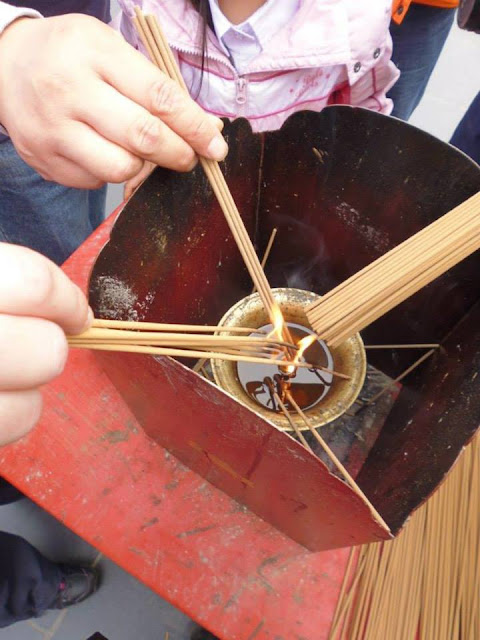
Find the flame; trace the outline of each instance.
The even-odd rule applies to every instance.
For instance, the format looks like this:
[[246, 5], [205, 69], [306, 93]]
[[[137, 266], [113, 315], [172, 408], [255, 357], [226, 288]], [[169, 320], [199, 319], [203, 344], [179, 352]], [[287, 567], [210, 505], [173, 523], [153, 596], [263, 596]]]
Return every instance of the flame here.
[[[289, 364], [281, 367], [286, 373], [290, 374], [294, 373], [297, 364], [301, 359], [304, 353], [317, 339], [316, 334], [306, 336], [299, 341], [297, 345], [298, 348], [292, 361], [291, 356], [287, 353], [288, 360], [290, 360]], [[268, 335], [268, 338], [274, 338], [282, 341], [285, 337], [284, 332], [285, 332], [286, 324], [281, 311], [278, 305], [275, 305], [272, 309], [272, 320], [273, 328]]]
[[315, 334], [303, 337], [298, 343], [298, 350], [291, 364], [285, 367], [286, 372], [290, 374], [295, 371], [295, 365], [299, 362], [303, 355], [306, 350], [316, 341], [317, 337]]
[[273, 329], [268, 335], [269, 338], [274, 338], [282, 340], [284, 326], [285, 322], [279, 306], [275, 305], [272, 309], [273, 323]]

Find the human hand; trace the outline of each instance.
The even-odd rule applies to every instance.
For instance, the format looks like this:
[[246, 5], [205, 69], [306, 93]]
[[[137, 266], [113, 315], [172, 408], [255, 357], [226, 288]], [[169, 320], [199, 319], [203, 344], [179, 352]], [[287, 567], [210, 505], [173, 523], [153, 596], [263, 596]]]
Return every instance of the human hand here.
[[196, 164], [196, 154], [217, 160], [223, 159], [228, 147], [219, 132], [221, 121], [205, 112], [174, 82], [131, 46], [114, 30], [92, 17], [77, 13], [45, 19], [19, 18], [0, 35], [0, 121], [7, 130], [20, 156], [46, 179], [79, 188], [96, 188], [105, 182], [123, 182], [138, 174], [145, 160], [176, 170], [190, 170]]
[[145, 161], [144, 165], [138, 174], [133, 177], [125, 183], [124, 190], [124, 200], [128, 200], [138, 188], [154, 170], [156, 166], [155, 164], [147, 161]]
[[91, 314], [85, 297], [79, 288], [53, 263], [41, 255], [23, 247], [0, 243], [0, 361], [0, 446], [20, 438], [32, 428], [40, 417], [42, 402], [39, 386], [50, 381], [62, 372], [67, 358], [68, 348], [65, 332], [74, 334], [85, 330], [91, 323]]

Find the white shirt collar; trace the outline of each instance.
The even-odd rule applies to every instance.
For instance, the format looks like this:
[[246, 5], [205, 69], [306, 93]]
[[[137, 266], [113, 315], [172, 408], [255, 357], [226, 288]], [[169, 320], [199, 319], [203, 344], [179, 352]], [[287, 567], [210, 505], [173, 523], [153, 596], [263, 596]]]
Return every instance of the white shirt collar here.
[[[210, 10], [211, 11], [213, 24], [216, 35], [220, 42], [229, 29], [235, 27], [226, 17], [221, 10], [218, 4], [218, 0], [209, 0]], [[237, 25], [235, 26], [239, 27], [242, 25]]]
[[[289, 23], [300, 6], [300, 0], [268, 0], [243, 23], [235, 25], [228, 20], [219, 7], [218, 0], [209, 0], [213, 23], [216, 35], [227, 55], [234, 58], [236, 63], [239, 58], [244, 63], [262, 51], [265, 44], [274, 34]], [[238, 44], [231, 40], [235, 34], [241, 34], [244, 40]]]

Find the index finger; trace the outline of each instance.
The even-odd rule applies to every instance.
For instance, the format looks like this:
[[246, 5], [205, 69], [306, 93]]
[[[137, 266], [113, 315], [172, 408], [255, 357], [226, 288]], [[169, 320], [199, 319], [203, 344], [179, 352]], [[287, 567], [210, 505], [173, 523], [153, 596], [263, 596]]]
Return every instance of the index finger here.
[[228, 151], [228, 147], [220, 132], [215, 119], [195, 103], [188, 94], [177, 83], [166, 76], [151, 62], [127, 43], [114, 37], [116, 50], [113, 56], [111, 51], [97, 57], [100, 72], [105, 80], [125, 96], [144, 107], [151, 113], [159, 118], [170, 128], [182, 138], [201, 156], [220, 161], [224, 159]]
[[0, 313], [44, 318], [60, 325], [66, 333], [79, 333], [91, 323], [89, 308], [86, 298], [79, 288], [52, 262], [40, 254], [23, 247], [0, 242]]

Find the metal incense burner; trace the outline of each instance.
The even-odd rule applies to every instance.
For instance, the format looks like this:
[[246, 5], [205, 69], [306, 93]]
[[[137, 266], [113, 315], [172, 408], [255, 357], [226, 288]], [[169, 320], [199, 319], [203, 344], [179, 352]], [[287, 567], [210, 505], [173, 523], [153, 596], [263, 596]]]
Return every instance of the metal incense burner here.
[[[313, 551], [382, 541], [397, 533], [413, 511], [436, 489], [478, 427], [480, 411], [480, 306], [478, 280], [480, 256], [476, 253], [362, 331], [369, 362], [362, 392], [347, 412], [363, 381], [365, 361], [359, 337], [356, 352], [331, 351], [333, 370], [353, 376], [349, 382], [337, 378], [319, 402], [305, 411], [312, 423], [325, 425], [318, 433], [364, 492], [364, 499], [341, 478], [313, 433], [301, 432], [312, 452], [284, 431], [280, 416], [245, 395], [230, 364], [213, 364], [218, 386], [192, 370], [196, 363], [129, 353], [95, 352], [118, 395], [107, 394], [100, 411], [116, 411], [115, 402], [123, 402], [155, 446], [160, 445], [210, 484], [204, 486], [186, 473], [188, 492], [184, 508], [195, 502], [199, 511], [211, 508], [209, 493], [216, 487], [246, 507], [245, 512], [230, 506], [228, 519], [220, 521], [232, 531], [256, 514], [264, 520], [253, 525], [266, 531], [280, 553], [284, 547], [274, 528]], [[278, 131], [255, 134], [244, 119], [224, 125], [230, 152], [221, 167], [251, 238], [262, 256], [275, 227], [278, 232], [264, 270], [273, 287], [296, 287], [325, 294], [480, 190], [480, 167], [452, 147], [399, 120], [367, 110], [333, 105], [318, 113], [308, 112], [293, 114]], [[219, 322], [260, 327], [269, 323], [256, 306], [249, 273], [207, 179], [199, 167], [186, 175], [159, 168], [141, 185], [120, 214], [93, 268], [89, 288], [90, 303], [97, 318], [214, 325]], [[286, 319], [307, 327], [302, 310], [315, 294], [280, 288], [276, 293]], [[440, 342], [442, 347], [431, 350], [390, 347]], [[106, 239], [104, 230], [91, 241], [96, 251]], [[372, 515], [372, 503], [389, 528]], [[112, 483], [132, 482], [131, 476], [112, 479]], [[132, 478], [143, 473], [142, 459]], [[171, 490], [168, 505], [177, 494]], [[244, 544], [244, 537], [230, 544]]]
[[[318, 341], [317, 356], [311, 364], [319, 364], [347, 375], [351, 378], [347, 380], [320, 371], [320, 380], [311, 372], [310, 377], [318, 381], [318, 396], [310, 407], [306, 407], [305, 412], [315, 428], [329, 423], [345, 413], [356, 400], [365, 381], [367, 362], [363, 342], [359, 334], [351, 338], [335, 349], [329, 350], [323, 342]], [[211, 364], [215, 382], [223, 389], [232, 395], [252, 410], [271, 421], [282, 430], [291, 431], [292, 429], [285, 415], [258, 401], [247, 392], [241, 377], [241, 364], [223, 360], [214, 360]], [[255, 327], [259, 328], [269, 324], [269, 318], [257, 292], [242, 299], [229, 309], [219, 322], [220, 326]], [[286, 322], [310, 329], [304, 310], [310, 304], [319, 299], [318, 295], [311, 292], [290, 288], [278, 288], [273, 290], [273, 295], [279, 306]], [[257, 365], [259, 381], [267, 376], [273, 377], [280, 372], [275, 365]], [[307, 430], [304, 420], [295, 412], [291, 412], [291, 418], [300, 430]], [[309, 370], [301, 370], [298, 375], [308, 374]], [[315, 343], [306, 353], [311, 354]]]

